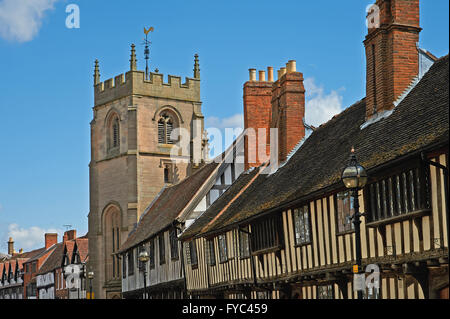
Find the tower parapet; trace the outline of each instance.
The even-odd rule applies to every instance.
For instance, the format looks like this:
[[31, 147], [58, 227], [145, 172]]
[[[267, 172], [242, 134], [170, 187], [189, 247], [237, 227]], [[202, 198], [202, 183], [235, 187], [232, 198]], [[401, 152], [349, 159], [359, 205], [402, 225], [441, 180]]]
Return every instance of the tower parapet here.
[[[97, 62], [96, 66], [94, 88], [94, 100], [95, 106], [101, 105], [131, 95], [137, 95], [178, 100], [190, 101], [200, 103], [200, 78], [192, 78], [186, 77], [183, 84], [180, 76], [168, 75], [168, 82], [164, 83], [164, 75], [160, 73], [150, 73], [149, 80], [145, 80], [145, 71], [134, 70], [135, 64], [134, 47], [132, 47], [132, 56], [130, 66], [131, 70], [124, 74], [121, 74], [113, 78], [100, 82]], [[194, 61], [198, 67], [198, 55]]]

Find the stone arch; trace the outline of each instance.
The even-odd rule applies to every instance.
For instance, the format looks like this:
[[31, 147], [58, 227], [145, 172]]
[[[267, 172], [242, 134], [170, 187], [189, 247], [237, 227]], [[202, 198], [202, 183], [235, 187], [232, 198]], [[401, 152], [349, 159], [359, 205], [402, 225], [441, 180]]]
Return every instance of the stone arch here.
[[121, 271], [121, 265], [118, 256], [114, 255], [120, 248], [121, 240], [122, 218], [122, 211], [118, 203], [112, 202], [106, 205], [102, 213], [102, 228], [103, 250], [104, 272], [106, 281], [115, 280], [120, 279]]
[[169, 110], [173, 112], [174, 113], [178, 119], [178, 123], [183, 124], [184, 122], [184, 121], [181, 114], [178, 110], [178, 109], [170, 105], [166, 105], [160, 107], [156, 110], [152, 119], [153, 121], [157, 121], [159, 117], [160, 114], [165, 110]]

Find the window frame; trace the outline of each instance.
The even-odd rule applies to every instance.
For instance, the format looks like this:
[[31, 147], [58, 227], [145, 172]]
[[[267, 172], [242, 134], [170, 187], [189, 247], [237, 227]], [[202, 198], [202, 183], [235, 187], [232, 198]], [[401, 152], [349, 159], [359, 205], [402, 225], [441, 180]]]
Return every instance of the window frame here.
[[[281, 213], [277, 213], [262, 217], [251, 223], [252, 237], [251, 235], [252, 254], [257, 255], [280, 250], [284, 248], [284, 237], [283, 230], [282, 217]], [[271, 230], [271, 232], [267, 232], [267, 230]]]
[[[251, 257], [251, 246], [250, 248], [251, 242], [250, 228], [247, 224], [247, 226], [242, 228], [238, 228], [239, 244], [239, 258], [242, 259], [247, 259]], [[243, 253], [243, 244], [247, 243], [246, 244], [247, 248], [246, 249], [246, 254]], [[245, 240], [243, 239], [246, 238]]]
[[[333, 195], [333, 197], [335, 208], [335, 221], [336, 233], [338, 236], [341, 235], [350, 234], [355, 232], [354, 224], [351, 218], [353, 216], [355, 209], [354, 203], [354, 199], [352, 194], [352, 190], [343, 190]], [[346, 197], [348, 197], [350, 202], [349, 211], [349, 215], [345, 217], [349, 219], [349, 223], [342, 226], [346, 227], [342, 230], [340, 229], [340, 225], [341, 217], [340, 219], [339, 201], [339, 197], [343, 195], [340, 194], [346, 194]], [[350, 225], [349, 229], [347, 229], [347, 225]]]
[[[299, 247], [311, 244], [312, 242], [312, 232], [311, 219], [310, 204], [307, 204], [300, 206], [297, 208], [291, 210], [293, 222], [294, 238], [294, 242], [296, 247]], [[304, 240], [303, 241], [299, 241], [297, 235], [297, 218], [298, 220], [299, 216], [297, 216], [296, 211], [302, 214], [302, 220], [301, 218], [302, 223], [301, 228], [302, 226]], [[304, 209], [306, 209], [307, 223], [307, 225], [305, 225], [305, 214]], [[308, 238], [306, 241], [306, 236], [308, 236]]]
[[[221, 234], [217, 236], [218, 240], [219, 256], [219, 261], [221, 264], [227, 262], [229, 258], [228, 257], [228, 243], [226, 233], [225, 234]], [[223, 243], [226, 245], [222, 246], [222, 244]]]
[[127, 260], [128, 276], [133, 276], [134, 274], [135, 269], [134, 262], [134, 251], [132, 248], [127, 254]]
[[[198, 267], [198, 257], [196, 240], [194, 239], [188, 243], [189, 255], [189, 260], [192, 269], [197, 269]], [[193, 256], [195, 256], [195, 263], [193, 260]], [[192, 253], [195, 252], [194, 254]]]
[[214, 238], [210, 239], [205, 239], [205, 253], [207, 265], [213, 267], [214, 265], [215, 267], [217, 263], [215, 249], [215, 243]]
[[165, 244], [165, 239], [164, 232], [158, 235], [158, 244], [159, 260], [159, 264], [162, 265], [166, 263]]
[[[317, 285], [317, 296], [316, 296], [318, 300], [331, 300], [335, 299], [335, 293], [334, 288], [335, 288], [333, 283], [329, 283], [325, 284], [321, 284]], [[320, 293], [322, 287], [323, 288], [326, 287], [327, 289], [327, 298], [322, 298], [320, 297], [324, 295]], [[332, 298], [329, 298], [330, 297]]]
[[[431, 212], [430, 181], [430, 169], [418, 159], [413, 159], [400, 165], [384, 169], [383, 172], [373, 176], [364, 190], [364, 202], [367, 214], [367, 226], [372, 227], [426, 215]], [[382, 184], [386, 185], [384, 190]]]
[[155, 269], [156, 265], [155, 258], [155, 238], [152, 238], [149, 243], [149, 252], [150, 262], [149, 260], [150, 265], [150, 269]]
[[169, 232], [170, 249], [170, 253], [171, 259], [172, 260], [174, 261], [179, 260], [179, 254], [178, 235], [178, 229], [176, 228], [172, 228]]

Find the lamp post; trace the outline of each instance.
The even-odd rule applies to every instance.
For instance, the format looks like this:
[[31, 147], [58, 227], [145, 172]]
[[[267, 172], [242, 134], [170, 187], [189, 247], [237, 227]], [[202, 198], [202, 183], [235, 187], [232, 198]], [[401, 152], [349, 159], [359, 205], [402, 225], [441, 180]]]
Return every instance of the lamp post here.
[[142, 268], [144, 277], [144, 294], [143, 299], [148, 299], [147, 296], [146, 285], [147, 287], [146, 280], [146, 265], [147, 263], [150, 259], [148, 252], [144, 249], [144, 250], [140, 252], [139, 256], [139, 260], [142, 264]]
[[[367, 182], [368, 178], [365, 168], [360, 165], [357, 161], [354, 148], [352, 148], [350, 160], [349, 164], [344, 170], [342, 174], [342, 180], [347, 189], [351, 191], [354, 201], [354, 214], [352, 217], [355, 228], [356, 263], [357, 269], [354, 273], [361, 274], [362, 258], [361, 247], [360, 226], [361, 222], [359, 218], [366, 215], [359, 212], [359, 190], [364, 188]], [[363, 295], [361, 290], [356, 291], [358, 295], [358, 299], [363, 299]]]
[[89, 280], [89, 288], [90, 292], [89, 295], [89, 299], [93, 299], [92, 296], [92, 281], [94, 277], [94, 272], [90, 271], [92, 272], [88, 272], [87, 277]]

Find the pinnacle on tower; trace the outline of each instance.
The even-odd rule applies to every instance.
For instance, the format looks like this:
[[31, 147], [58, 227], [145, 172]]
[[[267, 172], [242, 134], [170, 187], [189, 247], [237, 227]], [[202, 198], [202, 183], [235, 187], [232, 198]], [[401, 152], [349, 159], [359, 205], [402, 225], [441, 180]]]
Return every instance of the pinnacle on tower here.
[[99, 66], [99, 62], [96, 58], [95, 62], [94, 77], [94, 85], [96, 85], [100, 83], [100, 79]]
[[132, 71], [136, 71], [137, 69], [137, 64], [136, 53], [135, 46], [133, 43], [131, 46], [131, 53], [130, 66], [130, 70]]
[[198, 54], [195, 54], [194, 72], [194, 78], [196, 79], [200, 79], [200, 72]]

